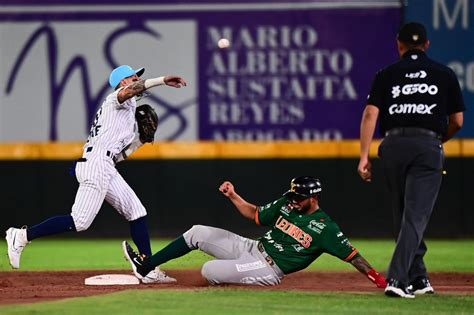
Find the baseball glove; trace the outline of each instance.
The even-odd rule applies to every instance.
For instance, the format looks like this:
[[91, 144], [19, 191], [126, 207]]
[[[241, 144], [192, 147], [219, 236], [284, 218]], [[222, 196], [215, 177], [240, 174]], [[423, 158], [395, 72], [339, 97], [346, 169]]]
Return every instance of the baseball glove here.
[[154, 136], [158, 126], [158, 117], [155, 111], [151, 106], [147, 104], [143, 104], [136, 108], [135, 117], [137, 122], [140, 139], [141, 143], [152, 143], [154, 140]]

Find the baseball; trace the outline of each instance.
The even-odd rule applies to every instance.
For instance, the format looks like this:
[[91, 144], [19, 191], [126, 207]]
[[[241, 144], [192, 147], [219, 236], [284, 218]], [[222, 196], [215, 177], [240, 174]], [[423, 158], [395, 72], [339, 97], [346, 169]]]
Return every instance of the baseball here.
[[218, 47], [222, 49], [227, 48], [231, 45], [230, 44], [229, 40], [225, 38], [221, 38], [218, 42]]

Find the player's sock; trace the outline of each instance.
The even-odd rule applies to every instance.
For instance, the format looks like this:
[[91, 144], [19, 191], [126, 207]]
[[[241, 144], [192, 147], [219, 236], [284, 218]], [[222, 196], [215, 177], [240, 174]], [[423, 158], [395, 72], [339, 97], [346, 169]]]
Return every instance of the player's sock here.
[[41, 223], [26, 229], [28, 242], [34, 239], [45, 236], [68, 232], [73, 231], [77, 231], [75, 226], [74, 221], [71, 215], [66, 215], [62, 216], [58, 216], [52, 217], [46, 220]]
[[183, 236], [180, 236], [161, 250], [155, 254], [149, 259], [149, 263], [153, 266], [158, 266], [168, 261], [182, 256], [188, 253], [193, 250], [186, 244]]
[[140, 254], [148, 256], [148, 257], [152, 255], [151, 247], [146, 218], [145, 216], [130, 222], [130, 230], [131, 236], [134, 242], [137, 247]]

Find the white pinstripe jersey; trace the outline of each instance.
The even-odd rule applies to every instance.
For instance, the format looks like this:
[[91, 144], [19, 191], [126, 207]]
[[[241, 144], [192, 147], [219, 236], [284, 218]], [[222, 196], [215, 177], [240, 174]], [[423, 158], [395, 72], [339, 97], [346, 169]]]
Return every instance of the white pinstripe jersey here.
[[120, 89], [108, 95], [103, 103], [97, 112], [84, 148], [89, 147], [98, 147], [104, 150], [110, 151], [115, 155], [121, 152], [126, 146], [132, 142], [136, 134], [137, 128], [135, 117], [135, 111], [137, 106], [135, 96], [120, 104], [117, 98]]

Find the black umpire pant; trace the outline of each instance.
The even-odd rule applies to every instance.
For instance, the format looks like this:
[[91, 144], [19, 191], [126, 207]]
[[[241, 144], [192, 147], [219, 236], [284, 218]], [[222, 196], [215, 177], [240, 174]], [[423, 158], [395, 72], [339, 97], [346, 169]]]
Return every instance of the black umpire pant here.
[[378, 149], [391, 198], [395, 227], [398, 232], [397, 244], [387, 274], [387, 278], [395, 279], [407, 286], [413, 281], [421, 277], [427, 277], [427, 271], [423, 259], [427, 249], [426, 245], [422, 239], [429, 220], [441, 185], [444, 160], [444, 153], [441, 141], [437, 137], [426, 135], [390, 135], [385, 137]]

